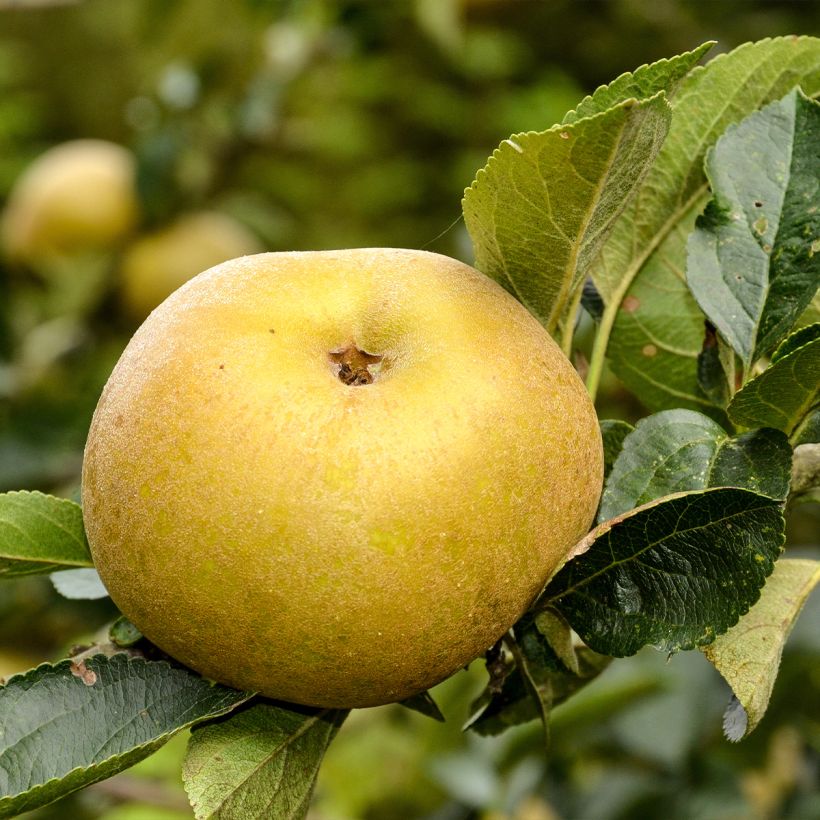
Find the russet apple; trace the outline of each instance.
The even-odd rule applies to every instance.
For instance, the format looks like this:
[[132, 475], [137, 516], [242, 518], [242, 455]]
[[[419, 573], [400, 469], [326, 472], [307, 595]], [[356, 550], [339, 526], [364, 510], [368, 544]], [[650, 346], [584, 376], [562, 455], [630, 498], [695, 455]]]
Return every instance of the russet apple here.
[[485, 651], [519, 618], [591, 524], [602, 487], [602, 445], [596, 415], [579, 377], [541, 325], [501, 287], [467, 265], [437, 254], [393, 248], [264, 254], [229, 261], [195, 277], [165, 301], [137, 331], [111, 376], [94, 415], [84, 459], [82, 499], [89, 541], [99, 573], [118, 606], [153, 642], [179, 661], [220, 682], [295, 703], [337, 707], [369, 706], [404, 699], [441, 681]]

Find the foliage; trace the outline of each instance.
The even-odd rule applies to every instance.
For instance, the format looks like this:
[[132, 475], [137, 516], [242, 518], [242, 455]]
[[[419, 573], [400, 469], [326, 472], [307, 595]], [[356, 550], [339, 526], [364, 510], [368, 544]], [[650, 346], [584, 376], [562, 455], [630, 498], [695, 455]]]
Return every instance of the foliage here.
[[[602, 420], [607, 476], [596, 525], [522, 619], [485, 657], [488, 678], [473, 700], [469, 729], [484, 737], [539, 720], [557, 760], [568, 756], [562, 725], [583, 726], [654, 692], [651, 679], [620, 680], [613, 658], [629, 655], [639, 671], [648, 645], [670, 653], [698, 648], [735, 692], [723, 722], [727, 738], [738, 741], [757, 727], [778, 687], [774, 681], [785, 642], [820, 575], [817, 561], [780, 556], [797, 501], [810, 498], [814, 484], [791, 488], [793, 448], [818, 442], [819, 324], [801, 320], [817, 292], [817, 138], [820, 131], [820, 43], [808, 37], [755, 41], [698, 65], [712, 44], [628, 72], [581, 101], [552, 128], [515, 133], [501, 144], [464, 194], [463, 210], [478, 267], [520, 298], [571, 355], [584, 351], [588, 389], [594, 397], [611, 370], [651, 411], [639, 421]], [[347, 714], [273, 703], [211, 683], [161, 657], [129, 623], [119, 620], [107, 641], [76, 657], [13, 677], [0, 689], [3, 724], [1, 817], [40, 806], [128, 768], [195, 723], [182, 764], [186, 788], [197, 818], [305, 817], [322, 757]], [[293, 214], [306, 214], [327, 193], [287, 157], [293, 137], [276, 129], [282, 100], [293, 87], [303, 95], [325, 84], [384, 102], [379, 65], [360, 63], [334, 77], [321, 21], [301, 20], [289, 64], [281, 56], [252, 76], [226, 44], [221, 65], [235, 66], [229, 81], [247, 93], [235, 132], [219, 130], [220, 120], [181, 115], [170, 130], [146, 125], [139, 159], [146, 224], [161, 222], [183, 204], [217, 199], [225, 166], [241, 179], [291, 177], [277, 213], [241, 191], [223, 192], [224, 201], [271, 245], [333, 244], [338, 233], [295, 233]], [[42, 450], [25, 398], [34, 387], [38, 412], [49, 419], [47, 396], [55, 362], [77, 365], [76, 384], [66, 374], [51, 383], [53, 409], [67, 393], [81, 409], [100, 384], [117, 346], [101, 346], [93, 365], [70, 355], [83, 347], [83, 323], [108, 297], [86, 259], [89, 278], [81, 297], [62, 295], [54, 271], [36, 271], [8, 338], [39, 332], [53, 352], [37, 367], [10, 365], [3, 375], [18, 431], [0, 442], [0, 455], [25, 464], [55, 487], [77, 464], [49, 430]], [[5, 578], [51, 573], [58, 591], [78, 599], [99, 595], [76, 503], [50, 495], [15, 491], [0, 495], [0, 571]], [[360, 190], [367, 190], [371, 164], [390, 160], [390, 140], [353, 109], [313, 115], [325, 125], [312, 136], [361, 171]], [[401, 190], [411, 206], [441, 198], [444, 182], [418, 179], [394, 157], [385, 187]], [[451, 717], [425, 692], [405, 705], [399, 720]], [[372, 189], [345, 240], [355, 244], [382, 205]], [[419, 12], [422, 24], [439, 43], [460, 35], [431, 12]], [[425, 115], [418, 99], [413, 114], [431, 142], [447, 124]], [[185, 71], [168, 79], [168, 110], [185, 88]], [[437, 772], [440, 784], [456, 782], [457, 759]], [[417, 96], [443, 94], [428, 76]], [[191, 144], [208, 160], [195, 177]], [[338, 203], [319, 217], [330, 224], [345, 210]], [[612, 666], [614, 690], [595, 689]], [[594, 338], [588, 346], [580, 330], [594, 318]], [[5, 487], [24, 482], [25, 470], [9, 473]], [[250, 2], [242, 19], [251, 27], [257, 13]], [[457, 95], [448, 98], [456, 118], [464, 105]], [[458, 70], [470, 77], [467, 47]], [[572, 803], [555, 781], [556, 801]], [[188, 173], [199, 182], [179, 184]]]

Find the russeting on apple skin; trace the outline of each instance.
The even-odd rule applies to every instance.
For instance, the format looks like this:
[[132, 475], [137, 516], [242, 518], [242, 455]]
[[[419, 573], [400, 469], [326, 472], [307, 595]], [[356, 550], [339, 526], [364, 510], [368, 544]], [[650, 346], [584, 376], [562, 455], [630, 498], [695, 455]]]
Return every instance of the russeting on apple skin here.
[[82, 496], [89, 541], [98, 570], [114, 601], [151, 641], [178, 660], [216, 681], [286, 701], [326, 707], [363, 707], [404, 699], [441, 681], [485, 651], [519, 618], [591, 523], [602, 487], [602, 445], [596, 415], [578, 375], [540, 324], [502, 288], [462, 262], [414, 250], [361, 249], [263, 254], [231, 260], [193, 278], [154, 311], [134, 336], [113, 372], [96, 409], [85, 453]]

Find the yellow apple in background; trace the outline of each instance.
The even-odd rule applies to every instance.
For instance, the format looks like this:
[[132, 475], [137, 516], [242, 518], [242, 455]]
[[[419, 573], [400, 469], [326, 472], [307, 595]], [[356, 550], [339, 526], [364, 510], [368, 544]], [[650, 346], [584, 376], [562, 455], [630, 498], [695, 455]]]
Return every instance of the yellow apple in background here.
[[263, 250], [257, 238], [231, 216], [214, 211], [201, 211], [183, 215], [170, 225], [158, 231], [141, 237], [129, 246], [123, 257], [120, 270], [120, 282], [122, 301], [128, 314], [138, 320], [142, 320], [170, 294], [198, 273], [217, 264], [236, 257], [257, 253]]
[[114, 601], [150, 640], [181, 662], [218, 681], [287, 701], [320, 706], [361, 707], [404, 699], [441, 681], [487, 649], [520, 617], [592, 522], [602, 485], [602, 444], [595, 412], [578, 375], [540, 324], [501, 287], [463, 263], [439, 255], [413, 250], [368, 249], [257, 255], [227, 262], [197, 276], [167, 299], [138, 330], [108, 381], [94, 416], [85, 453], [82, 496], [86, 526], [96, 566]]
[[135, 226], [139, 211], [135, 185], [135, 159], [125, 147], [107, 141], [86, 139], [67, 142], [50, 149], [37, 158], [18, 179], [11, 192], [3, 214], [1, 229], [3, 247], [9, 258], [35, 265], [57, 258], [81, 252], [113, 249]]

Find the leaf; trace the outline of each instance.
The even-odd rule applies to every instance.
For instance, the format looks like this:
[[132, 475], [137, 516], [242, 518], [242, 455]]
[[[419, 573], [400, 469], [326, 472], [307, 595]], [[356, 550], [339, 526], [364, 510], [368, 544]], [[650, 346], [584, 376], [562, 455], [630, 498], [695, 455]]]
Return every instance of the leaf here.
[[705, 152], [729, 125], [769, 102], [778, 99], [799, 83], [810, 96], [820, 91], [820, 39], [788, 37], [746, 44], [689, 72], [670, 96], [673, 116], [669, 134], [654, 165], [617, 222], [590, 271], [606, 307], [590, 362], [589, 388], [593, 394], [601, 368], [600, 361], [608, 346], [613, 370], [652, 410], [683, 406], [708, 412], [709, 402], [698, 385], [696, 359], [701, 347], [703, 315], [686, 288], [683, 274], [686, 238], [709, 197], [703, 170]]
[[216, 818], [220, 820], [267, 820], [271, 818], [302, 818], [306, 815], [321, 760], [326, 750], [348, 713], [344, 710], [320, 710], [264, 703], [256, 703], [224, 720], [204, 726], [192, 732], [183, 769], [183, 781], [197, 819]]
[[68, 567], [89, 567], [93, 565], [83, 526], [81, 508], [76, 503], [37, 492], [17, 491], [0, 494], [0, 575], [8, 578], [48, 572]]
[[795, 89], [783, 98], [729, 127], [706, 156], [706, 173], [714, 194], [688, 240], [687, 279], [690, 289], [708, 318], [741, 358], [747, 372], [756, 359], [772, 350], [811, 302], [820, 281], [820, 254], [813, 250], [820, 232], [820, 210], [817, 206], [820, 178], [817, 146], [820, 141], [820, 106]]
[[792, 466], [792, 449], [785, 434], [774, 429], [764, 428], [748, 432], [722, 441], [712, 462], [708, 482], [710, 487], [741, 487], [777, 500], [785, 500], [789, 494], [790, 474]]
[[625, 437], [635, 429], [632, 425], [624, 421], [618, 420], [602, 420], [600, 423], [604, 452], [604, 472], [605, 478], [609, 474], [616, 459], [622, 448]]
[[724, 719], [724, 727], [729, 740], [738, 741], [751, 732], [758, 724], [766, 710], [773, 688], [785, 643], [810, 592], [820, 581], [820, 562], [800, 559], [782, 559], [777, 564], [773, 573], [766, 583], [759, 600], [738, 623], [702, 651], [733, 689], [734, 697]]
[[[714, 404], [720, 407], [724, 407], [730, 399], [730, 384], [732, 380], [726, 366], [727, 356], [726, 345], [719, 337], [714, 326], [707, 320], [705, 324], [705, 333], [702, 348], [697, 360], [697, 378], [698, 384], [705, 396]], [[734, 352], [729, 350], [730, 360], [733, 365]]]
[[92, 600], [108, 597], [108, 593], [96, 570], [92, 568], [82, 568], [55, 572], [50, 575], [52, 583], [57, 591], [64, 597], [71, 599], [81, 599]]
[[792, 437], [795, 446], [808, 443], [820, 443], [820, 407], [809, 413], [795, 430]]
[[463, 204], [465, 222], [475, 248], [476, 266], [510, 291], [553, 332], [570, 299], [583, 282], [586, 272], [612, 225], [657, 155], [669, 125], [669, 107], [661, 93], [644, 102], [629, 100], [592, 117], [545, 131], [513, 135], [502, 143], [465, 193]]
[[514, 628], [519, 650], [516, 654], [516, 666], [509, 671], [500, 689], [494, 690], [492, 682], [472, 705], [470, 718], [465, 727], [485, 736], [498, 734], [512, 726], [531, 721], [539, 717], [544, 723], [554, 707], [562, 703], [596, 677], [609, 665], [611, 658], [597, 654], [585, 646], [573, 644], [571, 631], [566, 621], [556, 613], [547, 610], [539, 614], [527, 613]]
[[588, 96], [572, 111], [568, 112], [563, 121], [566, 124], [604, 111], [628, 99], [646, 100], [661, 91], [671, 92], [680, 81], [716, 43], [710, 40], [692, 51], [667, 59], [663, 59], [651, 64], [641, 66], [633, 72], [625, 72], [608, 85], [599, 87], [592, 95]]
[[707, 487], [709, 468], [721, 441], [727, 438], [727, 433], [718, 425], [703, 414], [681, 409], [664, 411], [640, 420], [634, 431], [627, 436], [622, 449], [607, 479], [598, 516], [598, 522], [605, 521], [654, 499], [677, 492], [702, 489]]
[[784, 339], [771, 356], [770, 364], [773, 364], [808, 343], [820, 338], [820, 323], [816, 322], [797, 330]]
[[627, 436], [622, 449], [606, 480], [598, 516], [599, 523], [627, 512], [635, 507], [664, 496], [711, 487], [733, 487], [745, 489], [779, 500], [785, 500], [789, 490], [792, 450], [787, 438], [782, 432], [771, 429], [757, 430], [731, 438], [721, 427], [704, 415], [688, 410], [669, 410], [658, 413], [639, 421], [634, 431]]
[[9, 680], [0, 690], [0, 712], [3, 716], [0, 751], [0, 817], [9, 817], [49, 803], [83, 787], [116, 774], [150, 755], [178, 732], [202, 720], [224, 714], [248, 698], [248, 694], [212, 684], [186, 669], [172, 667], [169, 663], [117, 654], [110, 657], [97, 655], [81, 660], [65, 660], [55, 665], [46, 664]]
[[772, 570], [784, 539], [784, 523], [779, 502], [748, 491], [734, 488], [718, 488], [663, 498], [597, 526], [582, 543], [585, 548], [555, 576], [536, 606], [554, 606], [594, 651], [618, 657], [630, 655], [649, 643], [669, 652], [708, 644], [737, 621], [758, 598], [760, 588]]
[[128, 619], [124, 616], [120, 616], [110, 626], [108, 637], [112, 644], [117, 647], [126, 648], [133, 646], [139, 642], [144, 637], [138, 628]]
[[791, 342], [791, 337], [784, 342], [789, 352], [774, 359], [772, 364], [758, 376], [747, 382], [741, 390], [736, 393], [728, 407], [728, 414], [735, 424], [747, 427], [770, 427], [790, 433], [817, 403], [820, 390], [820, 324], [816, 324], [797, 332], [801, 341], [811, 339], [796, 349]]
[[686, 240], [700, 209], [699, 205], [681, 217], [674, 230], [670, 231], [656, 250], [646, 261], [639, 276], [632, 283], [627, 294], [608, 303], [602, 322], [603, 333], [595, 343], [601, 345], [607, 342], [606, 321], [613, 323], [607, 351], [611, 368], [630, 390], [635, 393], [650, 410], [685, 408], [711, 414], [720, 422], [723, 416], [701, 387], [698, 370], [698, 361], [704, 338], [704, 317], [686, 285], [684, 267]]
[[431, 718], [439, 722], [445, 722], [445, 718], [435, 701], [427, 690], [423, 692], [401, 701], [401, 705], [412, 710]]

